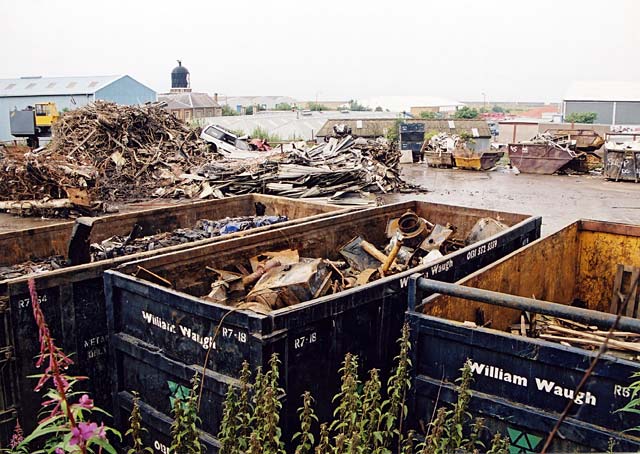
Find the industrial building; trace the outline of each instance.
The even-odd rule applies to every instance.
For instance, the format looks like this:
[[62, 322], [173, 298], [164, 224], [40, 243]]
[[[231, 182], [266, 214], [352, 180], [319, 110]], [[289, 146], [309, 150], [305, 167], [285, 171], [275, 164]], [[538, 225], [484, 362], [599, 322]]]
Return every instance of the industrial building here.
[[10, 134], [9, 113], [13, 110], [21, 110], [38, 103], [54, 102], [59, 112], [77, 108], [98, 100], [111, 101], [119, 104], [130, 105], [156, 101], [156, 92], [127, 75], [111, 76], [46, 77], [25, 77], [13, 79], [0, 79], [0, 141], [9, 141], [15, 138]]
[[453, 113], [464, 104], [455, 100], [433, 96], [377, 96], [379, 97], [366, 98], [362, 100], [362, 104], [374, 108], [379, 107], [393, 111], [400, 112], [409, 112], [414, 116], [419, 116], [421, 112], [429, 112], [438, 113], [445, 117]]
[[298, 104], [294, 98], [286, 96], [225, 96], [220, 97], [220, 102], [224, 105], [226, 105], [238, 114], [244, 114], [250, 108], [254, 108], [254, 111], [261, 110], [272, 110], [277, 109], [278, 105], [287, 104], [291, 106], [297, 106]]
[[169, 93], [163, 93], [158, 96], [158, 100], [166, 103], [166, 108], [178, 118], [187, 121], [194, 119], [209, 117], [216, 117], [222, 115], [222, 109], [218, 102], [218, 97], [216, 93], [213, 98], [206, 93], [192, 91], [190, 80], [190, 73], [187, 68], [183, 66], [181, 61], [178, 59], [178, 66], [173, 69], [171, 73], [171, 88]]
[[578, 81], [571, 84], [564, 97], [562, 105], [563, 118], [572, 113], [593, 112], [597, 114], [595, 123], [610, 125], [640, 125], [640, 82], [602, 81]]

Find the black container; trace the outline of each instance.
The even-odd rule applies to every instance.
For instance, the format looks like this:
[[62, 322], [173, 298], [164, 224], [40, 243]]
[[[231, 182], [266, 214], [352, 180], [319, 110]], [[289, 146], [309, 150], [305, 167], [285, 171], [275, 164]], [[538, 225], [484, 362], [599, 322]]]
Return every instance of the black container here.
[[410, 150], [414, 152], [418, 152], [421, 150], [422, 146], [422, 142], [403, 142], [405, 141], [401, 142], [401, 149], [404, 150]]
[[[406, 289], [409, 277], [414, 272], [452, 282], [540, 237], [540, 218], [513, 214], [420, 202], [407, 202], [350, 213], [237, 240], [219, 242], [216, 246], [204, 246], [131, 263], [104, 274], [110, 327], [113, 334], [113, 354], [114, 394], [135, 390], [141, 393], [142, 399], [160, 411], [168, 411], [166, 380], [170, 375], [186, 387], [188, 374], [169, 373], [180, 369], [173, 363], [181, 363], [192, 372], [203, 366], [214, 331], [220, 326], [220, 333], [208, 359], [207, 370], [219, 380], [204, 385], [211, 400], [211, 407], [201, 407], [201, 418], [212, 418], [206, 430], [215, 435], [218, 431], [215, 414], [223, 401], [219, 384], [237, 378], [243, 361], [247, 360], [253, 369], [265, 367], [272, 352], [278, 353], [282, 362], [282, 385], [288, 393], [283, 405], [282, 422], [286, 439], [298, 428], [296, 408], [300, 406], [300, 394], [310, 390], [317, 402], [316, 410], [321, 421], [331, 418], [331, 399], [338, 388], [338, 370], [346, 352], [359, 355], [363, 371], [375, 367], [387, 373], [394, 357], [406, 306]], [[245, 311], [230, 311], [229, 307], [211, 303], [189, 294], [203, 294], [204, 266], [219, 267], [228, 266], [268, 250], [296, 248], [301, 256], [337, 258], [339, 248], [360, 233], [373, 243], [386, 243], [385, 229], [388, 220], [399, 217], [409, 209], [434, 222], [455, 224], [463, 237], [481, 217], [495, 217], [512, 227], [493, 237], [450, 254], [433, 263], [359, 287], [262, 315]], [[140, 266], [171, 281], [178, 290], [168, 289], [132, 276]], [[153, 363], [162, 378], [155, 384], [145, 377]]]
[[606, 178], [617, 181], [619, 180], [632, 181], [636, 182], [640, 181], [640, 151], [631, 149], [627, 150], [609, 150], [605, 144], [604, 151], [604, 174]]
[[409, 132], [407, 133], [401, 133], [400, 136], [400, 140], [403, 142], [418, 142], [422, 143], [424, 140], [424, 132]]
[[[0, 445], [5, 445], [15, 425], [15, 416], [27, 432], [33, 429], [41, 406], [41, 396], [32, 390], [38, 380], [26, 377], [42, 372], [34, 367], [34, 358], [39, 352], [38, 330], [33, 317], [27, 285], [28, 277], [34, 278], [44, 314], [53, 336], [66, 353], [71, 354], [75, 364], [70, 370], [70, 374], [88, 376], [91, 380], [79, 383], [79, 389], [90, 392], [99, 406], [110, 411], [112, 404], [110, 376], [108, 371], [107, 326], [104, 297], [103, 271], [141, 257], [150, 257], [165, 252], [182, 250], [192, 245], [211, 243], [229, 238], [243, 237], [253, 233], [320, 218], [332, 212], [346, 212], [351, 210], [338, 207], [273, 196], [249, 195], [145, 210], [104, 217], [94, 221], [90, 242], [98, 242], [114, 235], [127, 235], [135, 224], [141, 225], [143, 236], [185, 227], [194, 227], [198, 219], [219, 219], [229, 216], [247, 216], [256, 214], [256, 202], [265, 205], [265, 215], [286, 215], [291, 220], [279, 224], [170, 247], [3, 281], [0, 282], [0, 340], [7, 353], [3, 370], [1, 410], [5, 416], [4, 425], [0, 420]], [[66, 256], [66, 249], [74, 223], [67, 222], [44, 227], [0, 234], [0, 246], [6, 249], [6, 254], [0, 258], [0, 265], [12, 265], [36, 257], [43, 257], [58, 254]]]
[[425, 127], [424, 123], [418, 122], [414, 123], [402, 123], [400, 126], [400, 134], [416, 132], [423, 133], [424, 133], [425, 129]]
[[[565, 407], [570, 396], [596, 355], [596, 351], [508, 333], [504, 330], [520, 320], [520, 311], [494, 305], [443, 295], [431, 295], [423, 299], [419, 293], [408, 311], [413, 346], [412, 355], [414, 388], [409, 407], [413, 422], [430, 421], [435, 402], [454, 402], [454, 382], [466, 360], [471, 359], [474, 372], [470, 410], [473, 415], [485, 417], [497, 428], [510, 435], [513, 441], [524, 432], [530, 440], [540, 440], [531, 451], [538, 452]], [[570, 314], [573, 301], [580, 301], [594, 316], [588, 324], [599, 326], [599, 312], [607, 312], [617, 263], [640, 266], [640, 227], [593, 221], [579, 221], [548, 237], [535, 242], [478, 271], [459, 281], [459, 285], [541, 300], [563, 304]], [[553, 443], [549, 452], [607, 451], [609, 437], [617, 440], [616, 451], [639, 451], [640, 440], [635, 433], [623, 431], [640, 425], [640, 415], [615, 411], [629, 402], [631, 375], [640, 372], [640, 363], [606, 353], [601, 358], [583, 389], [584, 394], [575, 396], [575, 402]], [[491, 321], [492, 328], [471, 327], [462, 323], [473, 319], [480, 312], [485, 321]]]

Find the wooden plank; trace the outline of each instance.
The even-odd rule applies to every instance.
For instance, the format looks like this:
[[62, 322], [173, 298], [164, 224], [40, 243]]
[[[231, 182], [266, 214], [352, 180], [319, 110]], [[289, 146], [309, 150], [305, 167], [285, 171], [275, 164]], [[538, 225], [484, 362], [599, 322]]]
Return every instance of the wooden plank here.
[[[602, 342], [607, 338], [604, 336], [598, 336], [590, 333], [574, 330], [556, 325], [549, 325], [547, 330], [558, 332], [569, 335], [576, 338], [582, 338], [600, 342]], [[623, 348], [627, 350], [636, 352], [640, 352], [640, 343], [625, 342], [611, 339], [608, 342], [609, 345], [618, 347]]]
[[619, 295], [621, 288], [624, 271], [624, 266], [618, 263], [616, 273], [614, 281], [614, 287], [611, 299], [610, 309], [610, 313], [617, 314], [618, 312], [618, 308], [620, 303], [620, 299]]
[[636, 282], [640, 277], [640, 268], [628, 266], [625, 266], [625, 271], [629, 272], [631, 277], [629, 283], [629, 292], [628, 297], [627, 315], [634, 318], [638, 318], [638, 286], [640, 283], [636, 284]]

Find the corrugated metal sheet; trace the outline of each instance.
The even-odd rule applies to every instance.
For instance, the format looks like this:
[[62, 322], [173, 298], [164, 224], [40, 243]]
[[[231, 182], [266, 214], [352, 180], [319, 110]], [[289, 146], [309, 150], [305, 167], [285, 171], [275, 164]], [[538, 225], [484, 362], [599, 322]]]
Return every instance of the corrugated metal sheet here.
[[104, 87], [123, 77], [122, 75], [112, 75], [110, 76], [57, 77], [20, 78], [16, 79], [0, 79], [0, 97], [44, 96], [51, 95], [65, 95], [92, 94]]
[[627, 125], [631, 125], [640, 124], [640, 102], [617, 102], [616, 105], [616, 124]]
[[595, 112], [597, 116], [595, 121], [598, 123], [613, 124], [613, 108], [614, 102], [606, 102], [602, 101], [594, 102], [589, 102], [567, 101], [565, 105], [565, 117], [572, 113]]
[[157, 100], [157, 95], [155, 91], [137, 81], [129, 76], [123, 76], [115, 81], [104, 86], [95, 92], [95, 100], [101, 100], [110, 101], [124, 105], [128, 105], [143, 104], [147, 102], [153, 102]]
[[259, 115], [252, 115], [248, 116], [232, 116], [218, 117], [203, 119], [203, 124], [215, 124], [225, 128], [250, 134], [254, 129], [259, 128], [266, 130], [271, 134], [277, 135], [283, 140], [310, 140], [315, 137], [317, 132], [326, 121], [324, 118], [317, 118], [300, 116], [300, 118], [290, 115], [284, 116], [266, 117]]

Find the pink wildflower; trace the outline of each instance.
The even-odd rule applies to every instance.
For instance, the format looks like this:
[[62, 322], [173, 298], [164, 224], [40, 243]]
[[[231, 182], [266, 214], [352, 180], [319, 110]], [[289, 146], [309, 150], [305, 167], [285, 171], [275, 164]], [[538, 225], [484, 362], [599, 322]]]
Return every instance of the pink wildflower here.
[[80, 398], [78, 402], [78, 406], [83, 407], [81, 408], [89, 409], [93, 408], [94, 404], [94, 401], [90, 398], [88, 394], [83, 394]]
[[77, 426], [72, 428], [71, 431], [72, 436], [69, 442], [70, 445], [75, 445], [84, 446], [88, 440], [94, 436], [98, 430], [98, 425], [94, 422], [91, 423], [87, 422], [80, 422]]
[[15, 448], [19, 445], [21, 444], [24, 439], [24, 434], [19, 422], [17, 419], [16, 424], [10, 443], [10, 448]]

